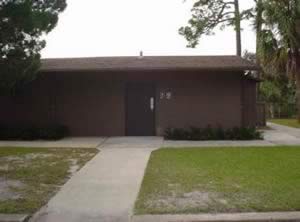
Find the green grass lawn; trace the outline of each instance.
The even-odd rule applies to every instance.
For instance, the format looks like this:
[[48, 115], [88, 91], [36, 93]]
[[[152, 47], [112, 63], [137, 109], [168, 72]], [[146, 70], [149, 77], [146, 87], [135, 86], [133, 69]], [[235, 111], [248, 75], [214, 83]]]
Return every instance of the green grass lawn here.
[[138, 198], [135, 205], [135, 214], [159, 214], [192, 213], [240, 212], [287, 211], [300, 210], [300, 147], [283, 147], [261, 147], [255, 148], [251, 147], [243, 148], [189, 148], [171, 149], [166, 148], [153, 152], [149, 161]]
[[269, 121], [274, 123], [287, 126], [295, 128], [300, 128], [300, 122], [299, 124], [298, 120], [294, 119], [270, 119]]
[[70, 177], [74, 173], [77, 171], [98, 152], [96, 149], [63, 149], [27, 148], [0, 148], [0, 213], [33, 213], [48, 202], [48, 201]]

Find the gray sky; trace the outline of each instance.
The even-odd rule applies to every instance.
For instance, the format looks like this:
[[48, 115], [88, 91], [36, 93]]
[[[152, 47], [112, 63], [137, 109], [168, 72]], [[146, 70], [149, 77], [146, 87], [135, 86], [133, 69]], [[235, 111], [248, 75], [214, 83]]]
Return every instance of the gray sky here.
[[[144, 50], [144, 55], [230, 55], [235, 54], [235, 34], [233, 30], [228, 28], [224, 31], [216, 31], [216, 35], [202, 38], [199, 46], [195, 49], [186, 48], [187, 41], [178, 34], [178, 30], [181, 26], [185, 25], [191, 14], [190, 10], [194, 0], [188, 0], [185, 2], [182, 0], [76, 0], [68, 0], [68, 6], [64, 13], [61, 13], [59, 22], [56, 28], [46, 37], [47, 45], [42, 54], [43, 58], [58, 57], [80, 57], [103, 56], [133, 56], [138, 55], [140, 50]], [[255, 51], [255, 35], [250, 24], [243, 23], [244, 30], [242, 34], [243, 40], [243, 50]], [[253, 0], [240, 0], [241, 8], [247, 8], [253, 4]]]

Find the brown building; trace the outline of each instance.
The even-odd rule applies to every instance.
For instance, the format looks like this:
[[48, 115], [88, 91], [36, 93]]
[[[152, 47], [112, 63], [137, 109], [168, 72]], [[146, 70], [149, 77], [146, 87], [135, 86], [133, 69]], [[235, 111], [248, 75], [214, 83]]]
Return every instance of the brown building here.
[[257, 66], [239, 57], [233, 56], [167, 56], [163, 57], [119, 57], [56, 59], [43, 59], [39, 77], [29, 85], [18, 95], [7, 97], [1, 97], [0, 122], [4, 124], [46, 124], [59, 123], [67, 126], [73, 136], [127, 136], [162, 135], [166, 127], [186, 127], [191, 126], [204, 127], [208, 125], [215, 126], [221, 126], [225, 128], [255, 125], [257, 117], [256, 112], [256, 80], [248, 77], [244, 73], [249, 70], [258, 70]]

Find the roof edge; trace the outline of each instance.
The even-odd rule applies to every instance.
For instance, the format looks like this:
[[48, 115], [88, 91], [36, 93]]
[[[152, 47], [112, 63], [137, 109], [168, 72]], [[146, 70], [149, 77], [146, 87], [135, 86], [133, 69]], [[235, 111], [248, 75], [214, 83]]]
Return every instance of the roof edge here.
[[260, 70], [260, 67], [253, 63], [239, 56], [230, 55], [220, 56], [222, 55], [202, 56], [191, 55], [193, 56], [146, 56], [140, 57], [132, 56], [98, 57], [56, 58], [46, 58], [41, 60], [42, 64], [39, 72], [72, 72], [79, 71], [77, 72], [90, 71], [116, 71], [155, 70], [214, 70], [235, 71]]

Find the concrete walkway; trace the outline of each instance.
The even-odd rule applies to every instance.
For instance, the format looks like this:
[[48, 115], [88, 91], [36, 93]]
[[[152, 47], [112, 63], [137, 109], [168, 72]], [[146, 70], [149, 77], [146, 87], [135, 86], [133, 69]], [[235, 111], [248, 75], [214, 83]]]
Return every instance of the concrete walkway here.
[[289, 134], [298, 138], [300, 138], [300, 128], [295, 128], [282, 125], [273, 123], [272, 122], [268, 122], [267, 125], [269, 127], [276, 130], [285, 132]]
[[107, 149], [116, 148], [120, 149], [125, 148], [123, 149], [134, 148], [143, 148], [156, 149], [162, 147], [163, 143], [163, 138], [161, 137], [112, 137], [104, 141], [106, 142], [99, 147], [102, 149]]
[[267, 126], [271, 128], [271, 130], [266, 130], [264, 134], [265, 140], [270, 142], [276, 145], [300, 145], [300, 129], [284, 126], [277, 124], [271, 123], [267, 123]]
[[240, 147], [259, 146], [275, 146], [275, 144], [274, 144], [269, 141], [264, 140], [244, 141], [171, 141], [168, 140], [164, 141], [163, 147], [175, 148], [190, 147]]
[[155, 149], [159, 148], [162, 144], [162, 138], [149, 138], [126, 138], [126, 143], [122, 143], [123, 139], [119, 138], [111, 138], [102, 144], [100, 153], [88, 163], [64, 185], [60, 191], [49, 202], [47, 206], [35, 215], [30, 222], [110, 222], [125, 222], [130, 221], [134, 203], [136, 199], [146, 166], [151, 153]]
[[105, 140], [107, 138], [103, 137], [70, 137], [55, 141], [4, 141], [0, 141], [0, 147], [29, 147], [48, 148], [96, 148], [102, 144]]
[[[263, 146], [286, 145], [300, 145], [300, 129], [280, 125], [272, 123], [267, 124], [272, 130], [264, 130], [264, 140], [244, 141], [169, 141], [167, 140], [162, 143], [163, 138], [159, 137], [115, 137], [111, 138], [101, 137], [71, 137], [56, 141], [0, 141], [0, 147], [24, 147], [59, 148], [98, 148], [100, 147], [104, 149], [111, 148], [142, 148], [165, 147], [210, 147], [223, 146], [233, 147], [237, 146], [241, 147], [250, 146]], [[105, 142], [105, 146], [101, 145]]]
[[300, 212], [273, 212], [259, 213], [254, 212], [250, 213], [233, 213], [211, 214], [200, 214], [192, 215], [194, 214], [176, 215], [150, 215], [134, 216], [132, 222], [251, 222], [296, 222], [300, 221]]
[[300, 139], [300, 128], [295, 128], [286, 126], [273, 123], [269, 122], [268, 121], [267, 126], [275, 130], [279, 131], [284, 132], [290, 135]]

